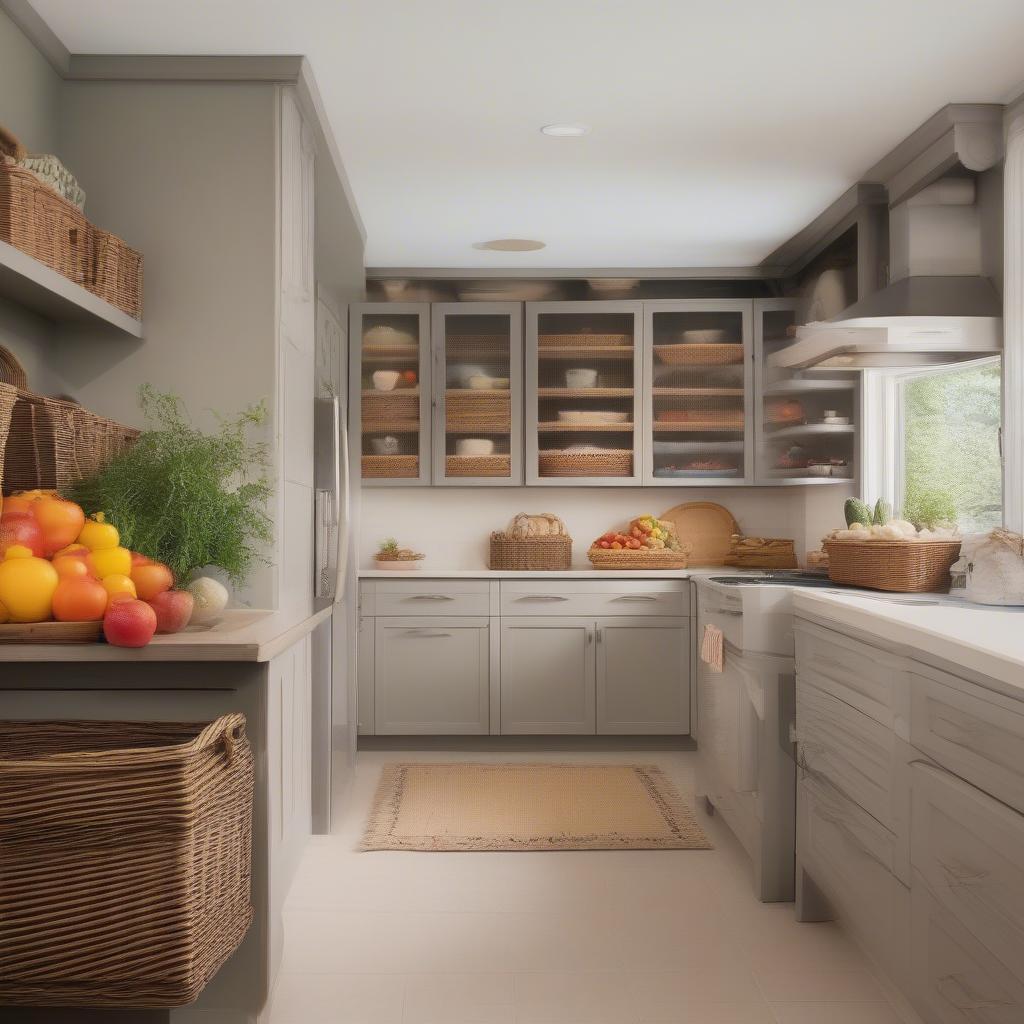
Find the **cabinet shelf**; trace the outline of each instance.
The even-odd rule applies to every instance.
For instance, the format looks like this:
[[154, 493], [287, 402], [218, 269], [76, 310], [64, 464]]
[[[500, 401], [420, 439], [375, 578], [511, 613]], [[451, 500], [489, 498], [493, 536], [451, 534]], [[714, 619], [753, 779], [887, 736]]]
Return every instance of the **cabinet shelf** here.
[[143, 323], [6, 242], [0, 241], [0, 297], [8, 300], [58, 323], [79, 323], [111, 327], [125, 335], [135, 338], [143, 338]]
[[363, 421], [362, 428], [364, 434], [399, 433], [418, 433], [420, 429], [419, 420], [393, 420], [389, 421]]
[[542, 360], [567, 359], [585, 360], [594, 358], [608, 360], [632, 361], [634, 357], [634, 349], [630, 346], [594, 346], [590, 347], [576, 346], [539, 346], [538, 351], [538, 358]]
[[745, 393], [743, 388], [709, 387], [665, 387], [655, 386], [652, 390], [653, 397], [744, 397]]
[[708, 432], [742, 434], [745, 429], [744, 425], [738, 425], [734, 423], [694, 422], [686, 423], [666, 422], [656, 422], [652, 425], [655, 432], [689, 433], [694, 432]]
[[376, 398], [381, 399], [405, 396], [417, 397], [419, 394], [419, 387], [413, 387], [411, 388], [396, 388], [389, 391], [382, 391], [375, 389], [363, 389], [362, 396], [365, 399], [371, 399]]
[[586, 423], [569, 423], [558, 421], [538, 423], [537, 430], [542, 433], [583, 432], [601, 433], [610, 432], [632, 432], [635, 424], [629, 423], [606, 423], [602, 424]]
[[559, 387], [538, 387], [537, 392], [539, 398], [601, 398], [632, 397], [635, 389], [628, 387], [563, 388]]
[[767, 395], [783, 395], [822, 392], [842, 392], [855, 390], [856, 381], [834, 380], [821, 380], [801, 379], [788, 381], [778, 381], [765, 386], [763, 393]]
[[483, 389], [461, 388], [450, 388], [445, 391], [446, 400], [457, 399], [461, 401], [467, 400], [485, 402], [489, 400], [500, 399], [507, 401], [511, 395], [511, 389]]
[[832, 424], [813, 423], [783, 427], [767, 431], [767, 440], [784, 439], [796, 437], [822, 435], [836, 435], [853, 434], [857, 427], [853, 424]]

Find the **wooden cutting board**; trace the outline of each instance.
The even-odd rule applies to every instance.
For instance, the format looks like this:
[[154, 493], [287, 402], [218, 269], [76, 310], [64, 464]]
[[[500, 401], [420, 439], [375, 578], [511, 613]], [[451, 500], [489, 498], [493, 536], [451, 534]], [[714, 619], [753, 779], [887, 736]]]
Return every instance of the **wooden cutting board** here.
[[658, 517], [674, 524], [680, 540], [694, 545], [689, 557], [689, 566], [722, 566], [730, 552], [732, 535], [740, 533], [738, 523], [728, 509], [715, 503], [705, 502], [690, 502], [677, 505]]

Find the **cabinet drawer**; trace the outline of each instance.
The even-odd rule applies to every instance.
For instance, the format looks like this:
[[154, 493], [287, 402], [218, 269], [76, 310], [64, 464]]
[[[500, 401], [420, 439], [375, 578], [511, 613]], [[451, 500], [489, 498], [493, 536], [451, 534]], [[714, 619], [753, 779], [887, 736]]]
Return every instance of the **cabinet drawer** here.
[[502, 616], [535, 616], [544, 614], [572, 616], [689, 616], [689, 598], [685, 581], [583, 581], [540, 581], [501, 582], [500, 610]]
[[911, 1002], [928, 1024], [1019, 1024], [1024, 1018], [1024, 985], [935, 898], [922, 878], [915, 873], [912, 889], [912, 928], [911, 945], [912, 973], [910, 990]]
[[890, 729], [833, 696], [810, 685], [801, 677], [797, 684], [797, 722], [800, 764], [811, 775], [825, 779], [893, 832], [906, 823], [904, 814], [901, 821], [900, 807], [907, 803], [897, 797], [898, 780], [901, 773], [897, 769], [897, 737]]
[[933, 896], [981, 943], [1024, 983], [1024, 817], [942, 769], [918, 763], [913, 770], [912, 860], [915, 872], [928, 884]]
[[798, 621], [795, 627], [798, 676], [805, 682], [833, 695], [906, 738], [906, 662], [894, 654], [814, 624]]
[[839, 792], [804, 776], [797, 785], [797, 858], [836, 908], [840, 917], [857, 935], [875, 959], [891, 965], [893, 977], [904, 977], [906, 941], [909, 929], [909, 891], [893, 874], [897, 853], [895, 837], [877, 821]]
[[428, 580], [371, 581], [372, 585], [363, 587], [363, 614], [379, 616], [408, 616], [417, 615], [440, 616], [485, 616], [490, 614], [490, 583], [486, 580]]
[[1024, 715], [1021, 704], [957, 680], [955, 688], [940, 681], [944, 674], [936, 671], [936, 679], [915, 672], [911, 674], [911, 706], [910, 719], [911, 743], [943, 767], [1024, 814]]

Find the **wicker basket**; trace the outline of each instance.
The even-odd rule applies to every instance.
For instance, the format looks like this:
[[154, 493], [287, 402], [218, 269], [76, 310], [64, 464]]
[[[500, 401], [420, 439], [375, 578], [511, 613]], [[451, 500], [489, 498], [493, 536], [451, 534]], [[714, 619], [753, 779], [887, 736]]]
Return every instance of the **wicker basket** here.
[[123, 240], [109, 232], [90, 226], [90, 259], [86, 284], [86, 288], [135, 319], [142, 319], [143, 262], [142, 254], [128, 246]]
[[666, 364], [689, 365], [729, 365], [742, 363], [744, 356], [743, 346], [738, 344], [674, 344], [672, 345], [655, 345], [654, 350], [660, 362]]
[[489, 568], [493, 570], [538, 571], [553, 571], [570, 569], [572, 562], [572, 538], [565, 535], [525, 538], [515, 537], [505, 532], [493, 532], [490, 536], [490, 549]]
[[445, 401], [446, 427], [447, 431], [463, 433], [474, 431], [508, 433], [511, 429], [511, 394], [507, 391], [472, 391], [447, 390]]
[[242, 714], [229, 714], [210, 724], [179, 723], [8, 721], [0, 723], [0, 947], [0, 1005], [127, 1007], [170, 1007], [190, 1004], [240, 943], [252, 921], [251, 876], [253, 761]]
[[947, 592], [950, 586], [950, 567], [959, 558], [961, 541], [880, 541], [826, 541], [823, 546], [828, 556], [830, 578], [835, 582], [855, 586], [892, 592]]
[[31, 172], [8, 163], [0, 162], [0, 240], [6, 242], [76, 283], [85, 284], [89, 281], [92, 262], [90, 225], [80, 210], [42, 182]]
[[6, 348], [0, 345], [0, 383], [10, 385], [15, 388], [26, 389], [28, 385], [26, 372], [15, 356]]
[[385, 432], [395, 428], [394, 424], [414, 424], [418, 427], [420, 398], [418, 391], [408, 391], [376, 392], [364, 395], [362, 399], [362, 425], [365, 433]]
[[588, 558], [596, 569], [619, 570], [661, 570], [684, 569], [688, 566], [689, 546], [683, 543], [684, 550], [678, 552], [665, 550], [615, 550], [591, 547], [588, 551]]
[[6, 492], [39, 488], [62, 490], [104, 469], [115, 456], [130, 446], [139, 435], [139, 431], [92, 413], [72, 402], [40, 396], [18, 389], [4, 451], [2, 484]]
[[417, 455], [363, 455], [361, 462], [362, 478], [368, 479], [417, 478], [419, 473], [419, 459]]
[[630, 346], [634, 343], [632, 335], [621, 333], [571, 333], [567, 334], [543, 334], [538, 336], [538, 343], [540, 347], [609, 347]]
[[633, 474], [633, 453], [631, 449], [623, 449], [595, 452], [579, 452], [559, 450], [543, 450], [539, 452], [538, 463], [540, 477], [627, 477]]
[[483, 477], [508, 478], [511, 474], [511, 454], [493, 454], [486, 456], [471, 456], [447, 455], [445, 472], [447, 478], [466, 477]]
[[[17, 390], [9, 385], [0, 383], [0, 495], [2, 495], [2, 485], [4, 477], [5, 453], [11, 418], [17, 399]], [[2, 497], [0, 497], [0, 506], [2, 506]]]

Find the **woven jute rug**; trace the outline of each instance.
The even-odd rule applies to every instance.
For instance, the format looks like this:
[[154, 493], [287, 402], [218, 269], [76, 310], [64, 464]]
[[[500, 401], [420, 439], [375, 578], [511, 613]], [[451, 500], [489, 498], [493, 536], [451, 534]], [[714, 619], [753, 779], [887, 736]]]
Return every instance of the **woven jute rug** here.
[[578, 764], [448, 764], [398, 764], [385, 766], [362, 845], [363, 850], [500, 851], [708, 849], [712, 846], [684, 800], [658, 767], [643, 765]]

